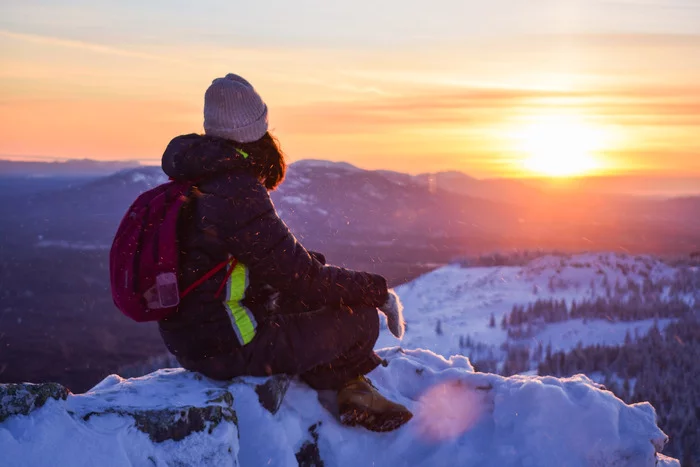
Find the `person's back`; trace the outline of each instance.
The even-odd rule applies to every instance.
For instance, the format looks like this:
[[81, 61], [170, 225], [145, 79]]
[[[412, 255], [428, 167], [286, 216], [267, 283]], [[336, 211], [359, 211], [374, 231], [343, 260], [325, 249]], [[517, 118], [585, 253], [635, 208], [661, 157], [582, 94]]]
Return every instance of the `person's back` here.
[[375, 368], [381, 360], [372, 350], [379, 333], [378, 307], [388, 315], [391, 331], [400, 336], [404, 328], [399, 303], [382, 276], [325, 265], [324, 256], [305, 250], [277, 215], [268, 193], [283, 181], [286, 168], [283, 155], [276, 142], [267, 131], [267, 108], [250, 84], [234, 74], [215, 80], [205, 94], [205, 135], [194, 134], [177, 137], [168, 146], [163, 157], [163, 170], [173, 179], [191, 182], [194, 187], [192, 196], [181, 212], [178, 231], [181, 254], [179, 281], [182, 291], [218, 264], [232, 258], [232, 267], [222, 269], [183, 299], [176, 313], [158, 323], [166, 346], [184, 368], [221, 380], [243, 375], [260, 376], [281, 373], [298, 375], [313, 388], [337, 390], [342, 421], [382, 432], [396, 428], [412, 418], [408, 410], [383, 398], [363, 376]]

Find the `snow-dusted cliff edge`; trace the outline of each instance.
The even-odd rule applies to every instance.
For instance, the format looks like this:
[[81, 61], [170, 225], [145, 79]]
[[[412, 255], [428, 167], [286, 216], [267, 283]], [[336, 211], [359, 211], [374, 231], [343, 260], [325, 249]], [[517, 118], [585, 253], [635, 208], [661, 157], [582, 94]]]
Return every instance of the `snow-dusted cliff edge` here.
[[179, 369], [161, 370], [143, 377], [128, 380], [112, 375], [85, 394], [71, 394], [59, 385], [0, 385], [0, 466], [258, 466], [262, 465], [283, 466], [486, 466], [503, 467], [606, 466], [625, 467], [678, 466], [676, 461], [659, 454], [668, 437], [657, 427], [655, 411], [649, 404], [628, 405], [582, 375], [563, 380], [549, 377], [510, 377], [474, 373], [468, 359], [459, 356], [448, 360], [426, 351], [404, 351], [397, 348], [380, 351], [387, 363], [369, 375], [382, 392], [413, 410], [416, 417], [399, 431], [382, 435], [338, 425], [317, 393], [299, 381], [283, 378], [244, 378], [227, 383], [216, 382]]

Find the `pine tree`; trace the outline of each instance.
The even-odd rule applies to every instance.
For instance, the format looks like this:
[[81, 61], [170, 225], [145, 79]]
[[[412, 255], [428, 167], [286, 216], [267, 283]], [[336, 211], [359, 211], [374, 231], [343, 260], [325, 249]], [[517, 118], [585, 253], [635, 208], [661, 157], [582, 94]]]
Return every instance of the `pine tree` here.
[[542, 342], [539, 342], [537, 346], [533, 355], [533, 359], [534, 361], [539, 363], [542, 359], [543, 353], [543, 349]]
[[629, 346], [632, 342], [631, 334], [630, 333], [629, 328], [626, 332], [624, 340], [624, 344], [625, 346]]
[[496, 327], [496, 323], [494, 314], [492, 312], [490, 316], [489, 326], [490, 328], [494, 328]]
[[622, 389], [622, 393], [620, 398], [624, 400], [625, 401], [629, 401], [631, 398], [630, 382], [628, 378], [625, 378], [623, 382]]

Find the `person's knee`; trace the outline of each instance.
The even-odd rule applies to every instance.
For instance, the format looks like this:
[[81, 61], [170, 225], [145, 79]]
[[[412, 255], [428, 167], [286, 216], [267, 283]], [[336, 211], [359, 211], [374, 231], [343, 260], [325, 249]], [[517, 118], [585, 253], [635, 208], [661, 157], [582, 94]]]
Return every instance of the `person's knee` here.
[[362, 340], [371, 340], [373, 344], [378, 339], [379, 333], [379, 318], [377, 308], [361, 307], [352, 309], [353, 322], [358, 328], [362, 337]]

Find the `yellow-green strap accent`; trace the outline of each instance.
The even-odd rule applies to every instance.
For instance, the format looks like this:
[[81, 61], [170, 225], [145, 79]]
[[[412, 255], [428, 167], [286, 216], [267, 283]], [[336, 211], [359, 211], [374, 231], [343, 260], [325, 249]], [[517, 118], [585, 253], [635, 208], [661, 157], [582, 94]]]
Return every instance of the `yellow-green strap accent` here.
[[229, 314], [233, 328], [241, 345], [246, 345], [252, 340], [256, 332], [257, 323], [251, 311], [242, 304], [248, 284], [248, 270], [243, 264], [238, 263], [232, 272], [227, 282], [225, 306]]

